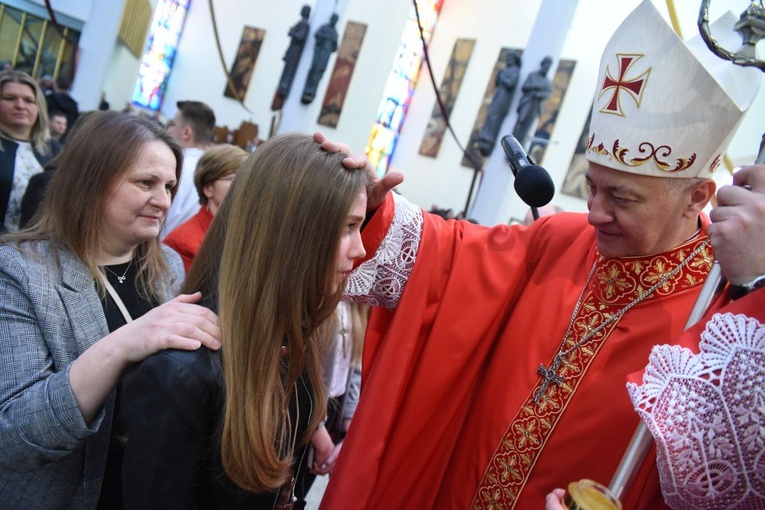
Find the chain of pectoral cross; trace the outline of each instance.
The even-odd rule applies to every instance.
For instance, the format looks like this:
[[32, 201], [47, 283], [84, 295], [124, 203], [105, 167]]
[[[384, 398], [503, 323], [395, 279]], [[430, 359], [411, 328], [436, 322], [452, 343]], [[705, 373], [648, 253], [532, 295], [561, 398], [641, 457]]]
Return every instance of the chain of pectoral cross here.
[[586, 343], [613, 322], [619, 319], [623, 314], [649, 296], [657, 289], [666, 283], [670, 278], [676, 274], [701, 252], [709, 243], [708, 239], [701, 244], [684, 260], [675, 268], [663, 276], [657, 283], [607, 319], [597, 327], [588, 332], [583, 338], [564, 351], [565, 342], [569, 337], [588, 286], [597, 266], [597, 259], [594, 263], [583, 289], [579, 297], [559, 350], [548, 367], [540, 364], [537, 372], [542, 378], [541, 386], [534, 395], [534, 401], [536, 405], [540, 404], [544, 395], [551, 384], [561, 387], [565, 379], [557, 373], [565, 358]]

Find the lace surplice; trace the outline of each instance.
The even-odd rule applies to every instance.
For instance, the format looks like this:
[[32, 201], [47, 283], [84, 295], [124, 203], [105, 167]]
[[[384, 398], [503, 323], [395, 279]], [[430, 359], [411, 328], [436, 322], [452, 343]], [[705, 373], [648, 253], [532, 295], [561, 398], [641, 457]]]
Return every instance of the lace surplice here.
[[697, 509], [765, 509], [765, 325], [750, 317], [726, 313], [714, 315], [702, 332], [698, 355], [680, 346], [661, 345], [654, 347], [644, 374], [642, 385], [628, 384], [630, 396], [636, 409], [653, 434], [657, 445], [657, 461], [665, 500], [674, 510]]

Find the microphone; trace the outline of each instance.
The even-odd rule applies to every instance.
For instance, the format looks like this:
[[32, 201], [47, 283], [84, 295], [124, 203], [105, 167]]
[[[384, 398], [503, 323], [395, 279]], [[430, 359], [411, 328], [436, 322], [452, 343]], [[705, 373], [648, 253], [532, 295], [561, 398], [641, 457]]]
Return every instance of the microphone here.
[[548, 172], [542, 167], [535, 165], [516, 138], [510, 134], [501, 138], [501, 144], [515, 178], [514, 187], [518, 195], [525, 203], [531, 207], [534, 218], [538, 220], [538, 212], [536, 208], [544, 206], [552, 200], [555, 192], [555, 186]]

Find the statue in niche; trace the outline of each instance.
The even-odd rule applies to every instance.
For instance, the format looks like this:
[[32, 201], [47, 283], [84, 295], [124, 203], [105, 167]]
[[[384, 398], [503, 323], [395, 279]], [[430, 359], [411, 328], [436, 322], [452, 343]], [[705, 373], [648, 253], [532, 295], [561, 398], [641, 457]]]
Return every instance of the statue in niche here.
[[518, 117], [513, 131], [513, 135], [525, 148], [528, 133], [533, 123], [537, 120], [541, 113], [543, 103], [552, 93], [552, 85], [550, 81], [546, 76], [552, 63], [552, 58], [548, 56], [542, 60], [539, 70], [532, 72], [525, 81], [522, 87], [522, 95], [517, 109]]
[[508, 52], [506, 56], [506, 67], [497, 73], [495, 81], [495, 88], [491, 102], [487, 112], [486, 119], [478, 137], [476, 143], [478, 149], [483, 156], [489, 156], [495, 147], [498, 133], [503, 121], [507, 114], [519, 79], [521, 60], [517, 52]]
[[283, 58], [285, 64], [277, 90], [277, 95], [283, 99], [287, 97], [291, 88], [304, 47], [309, 34], [309, 30], [310, 26], [308, 20], [311, 9], [309, 5], [304, 5], [301, 10], [301, 20], [294, 25], [290, 30], [288, 35], [291, 39], [290, 44]]
[[306, 81], [301, 100], [302, 104], [310, 104], [315, 97], [318, 84], [322, 77], [326, 69], [331, 54], [337, 50], [338, 42], [338, 35], [335, 25], [338, 19], [338, 14], [332, 14], [329, 22], [321, 26], [315, 34], [315, 45], [313, 57], [311, 65]]

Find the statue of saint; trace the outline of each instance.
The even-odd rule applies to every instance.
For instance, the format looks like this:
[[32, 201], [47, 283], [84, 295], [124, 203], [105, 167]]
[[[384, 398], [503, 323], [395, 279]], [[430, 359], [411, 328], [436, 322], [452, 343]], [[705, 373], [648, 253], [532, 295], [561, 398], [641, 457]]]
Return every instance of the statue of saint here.
[[286, 98], [289, 94], [304, 47], [309, 34], [309, 24], [308, 19], [311, 9], [309, 5], [304, 5], [301, 10], [301, 20], [294, 25], [290, 30], [288, 35], [291, 39], [290, 44], [283, 58], [285, 64], [277, 90], [277, 94], [282, 98]]
[[338, 34], [335, 25], [338, 19], [338, 14], [332, 14], [329, 22], [321, 26], [315, 34], [315, 45], [313, 57], [311, 65], [306, 81], [301, 101], [304, 104], [310, 104], [315, 97], [318, 84], [322, 77], [326, 69], [331, 54], [337, 50]]
[[548, 56], [543, 59], [540, 65], [540, 69], [529, 74], [522, 87], [522, 95], [517, 109], [518, 115], [517, 121], [513, 130], [513, 136], [525, 147], [526, 139], [529, 131], [533, 123], [537, 120], [541, 113], [543, 103], [552, 93], [552, 85], [550, 81], [546, 76], [552, 63], [552, 59]]
[[519, 77], [521, 60], [517, 52], [508, 52], [506, 56], [506, 67], [497, 73], [495, 81], [495, 88], [482, 130], [481, 130], [476, 142], [478, 149], [483, 156], [489, 156], [495, 147], [497, 136], [502, 123], [508, 112]]

